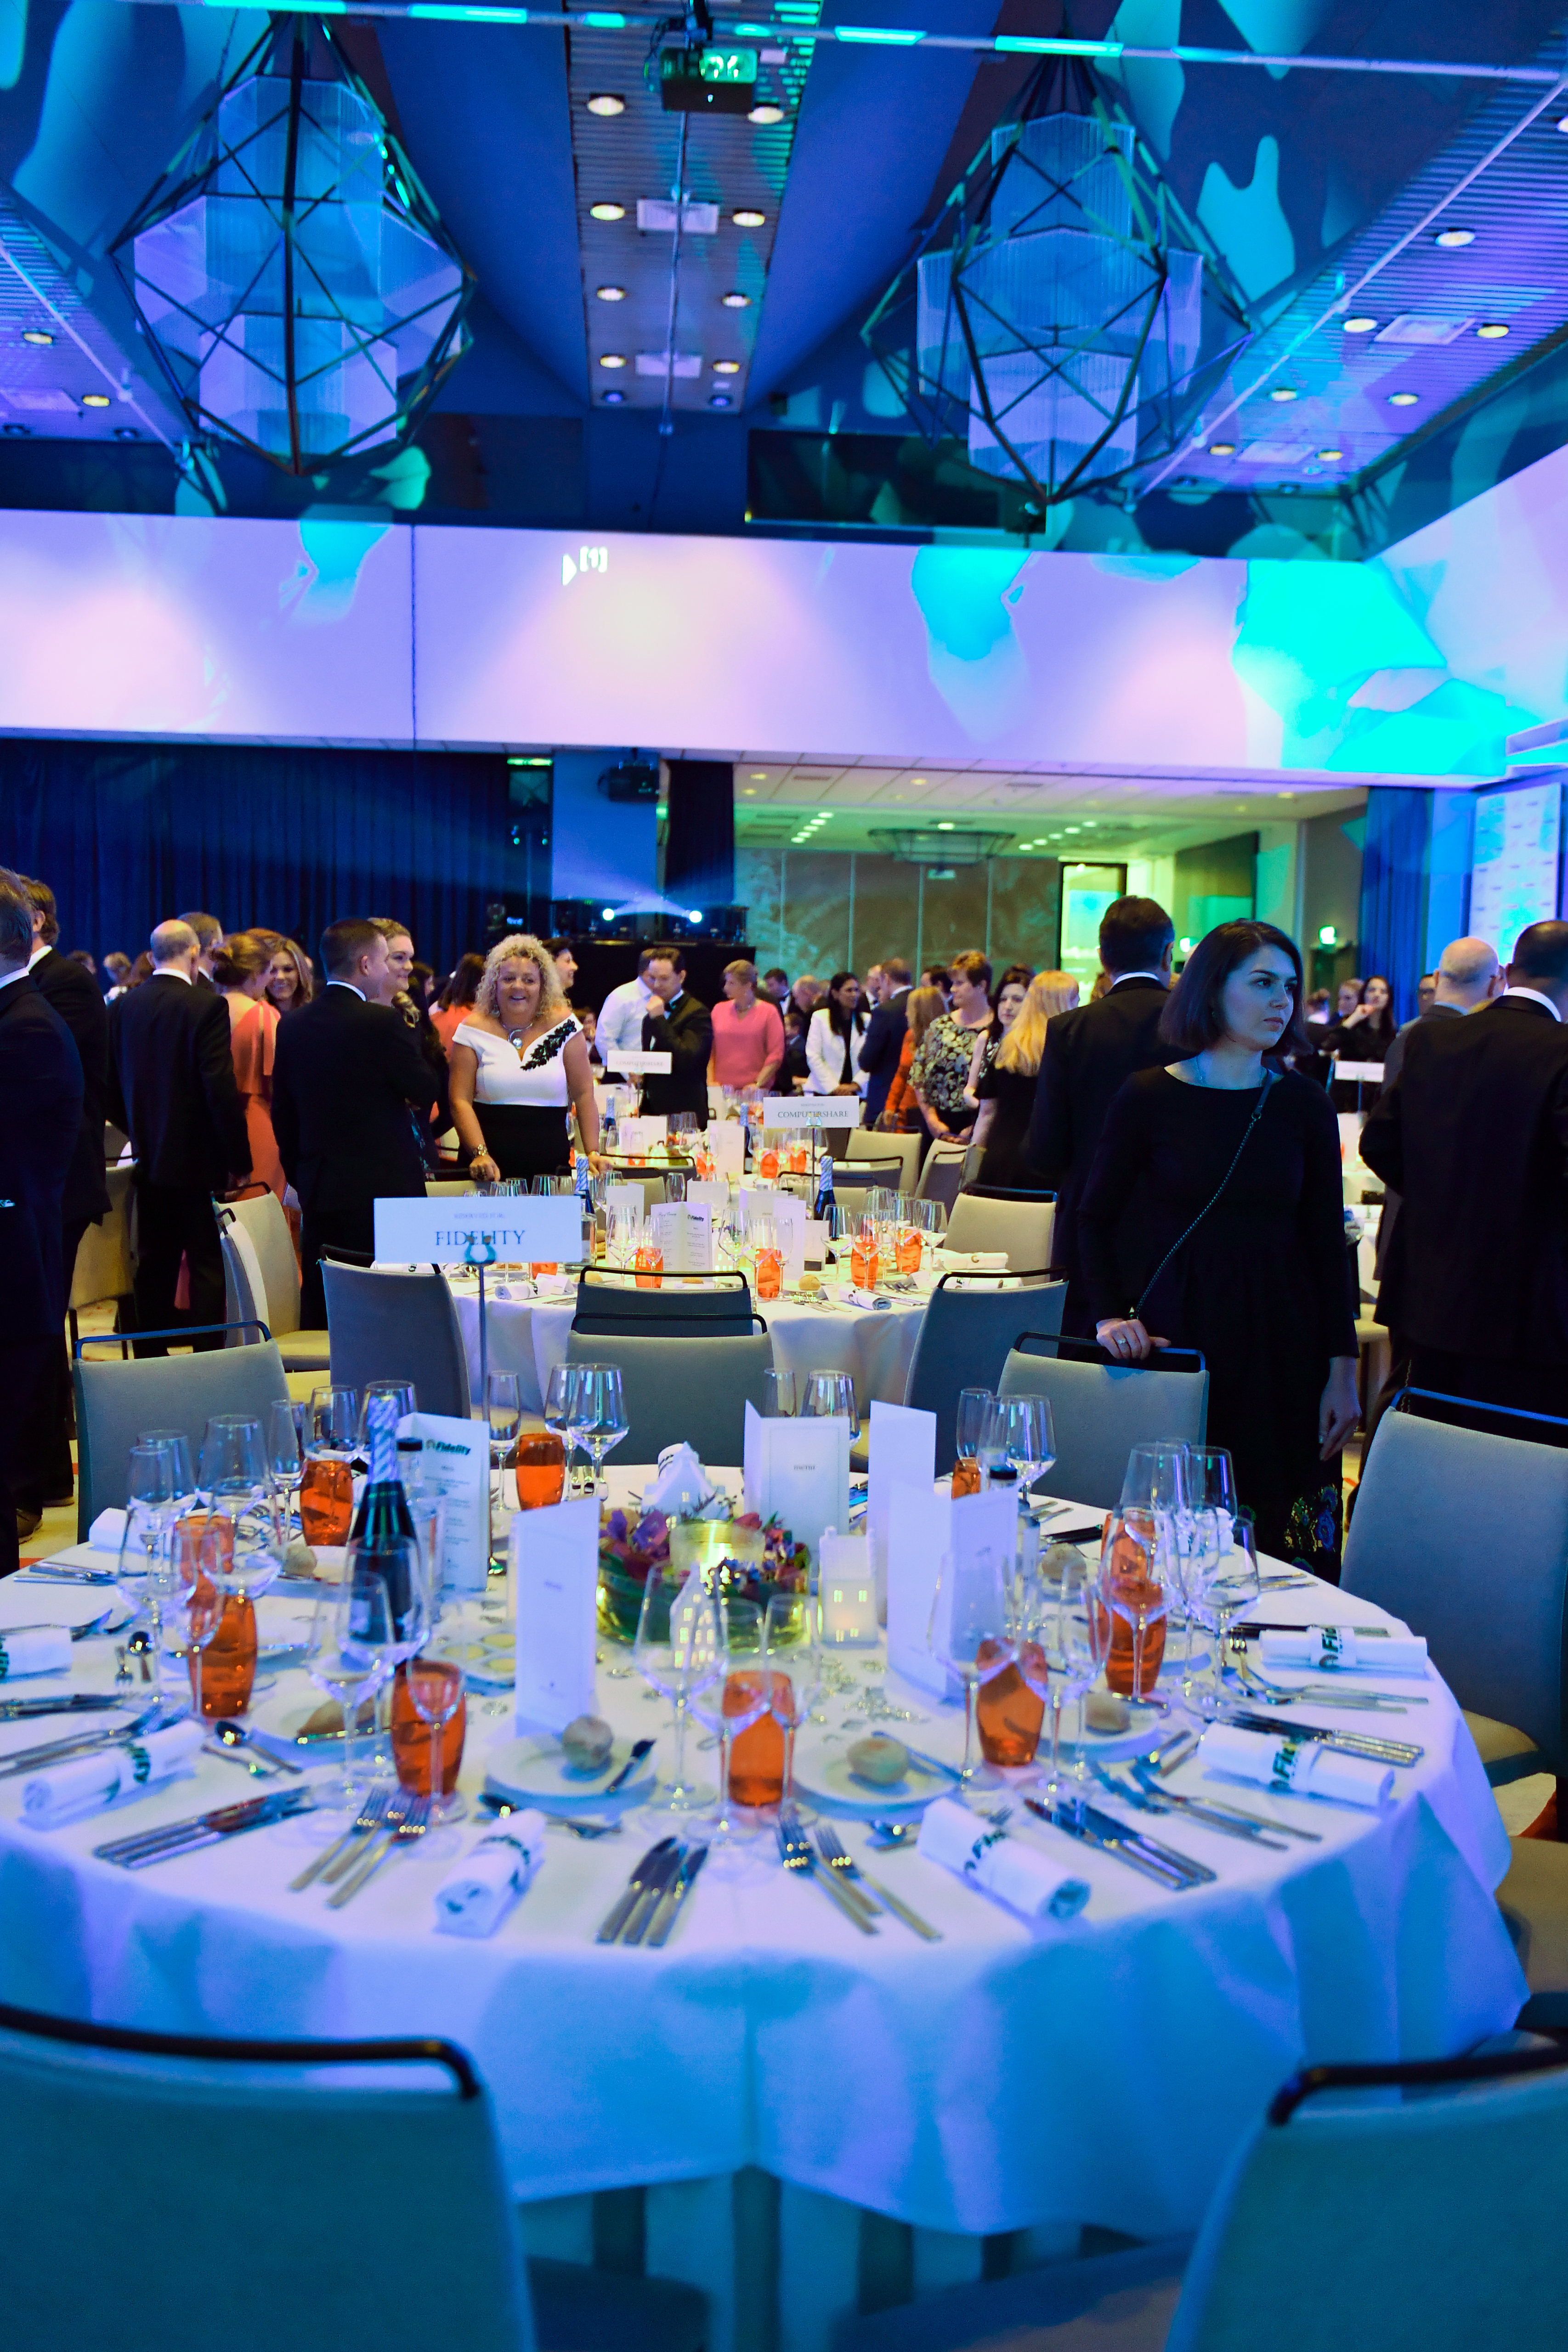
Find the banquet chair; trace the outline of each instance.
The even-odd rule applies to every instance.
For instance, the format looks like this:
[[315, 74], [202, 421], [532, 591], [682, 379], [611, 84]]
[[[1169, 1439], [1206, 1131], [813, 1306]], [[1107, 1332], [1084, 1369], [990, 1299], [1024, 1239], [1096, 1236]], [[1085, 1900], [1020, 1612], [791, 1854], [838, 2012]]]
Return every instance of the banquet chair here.
[[951, 1251], [1006, 1251], [1008, 1266], [1040, 1267], [1050, 1264], [1055, 1213], [1054, 1193], [975, 1189], [962, 1190], [952, 1206], [942, 1245]]
[[858, 1129], [849, 1131], [845, 1160], [851, 1164], [867, 1160], [883, 1161], [895, 1158], [900, 1160], [900, 1171], [896, 1191], [912, 1194], [918, 1182], [923, 1139], [921, 1135], [886, 1132], [869, 1129]]
[[716, 1274], [689, 1284], [668, 1276], [659, 1288], [638, 1288], [635, 1278], [613, 1274], [603, 1268], [584, 1269], [580, 1275], [572, 1329], [578, 1332], [609, 1336], [646, 1336], [695, 1338], [752, 1333], [758, 1326], [745, 1274]]
[[[92, 1521], [107, 1507], [122, 1507], [127, 1500], [128, 1451], [144, 1430], [182, 1429], [190, 1439], [194, 1458], [211, 1414], [243, 1412], [264, 1419], [270, 1405], [289, 1396], [281, 1355], [263, 1328], [263, 1339], [206, 1352], [115, 1361], [94, 1360], [87, 1350], [120, 1341], [90, 1337], [80, 1341], [72, 1365], [78, 1433], [78, 1541], [85, 1541]], [[191, 1330], [163, 1336], [188, 1340]]]
[[79, 1337], [79, 1314], [82, 1308], [123, 1299], [132, 1296], [134, 1264], [131, 1228], [133, 1171], [112, 1166], [105, 1170], [110, 1207], [100, 1223], [87, 1225], [76, 1254], [68, 1304], [68, 1320], [72, 1349]]
[[425, 1192], [426, 1197], [467, 1196], [472, 1193], [476, 1188], [467, 1178], [426, 1178], [425, 1182]]
[[963, 1386], [994, 1389], [1021, 1320], [1047, 1332], [1058, 1329], [1067, 1286], [1040, 1270], [989, 1276], [942, 1275], [928, 1301], [911, 1357], [903, 1402], [907, 1407], [934, 1412], [937, 1421], [935, 1460], [939, 1475], [950, 1471], [955, 1455], [957, 1393]]
[[916, 1190], [916, 1198], [939, 1201], [950, 1213], [963, 1183], [968, 1154], [968, 1147], [934, 1141], [926, 1157]]
[[903, 1184], [905, 1170], [901, 1158], [875, 1159], [868, 1157], [834, 1161], [835, 1199], [840, 1208], [862, 1208], [868, 1192], [879, 1188], [896, 1193]]
[[[1162, 1349], [1157, 1363], [1113, 1367], [1103, 1360], [1098, 1344], [1060, 1336], [1038, 1328], [1017, 1332], [998, 1384], [999, 1395], [1043, 1395], [1050, 1402], [1057, 1442], [1057, 1462], [1045, 1477], [1050, 1492], [1093, 1508], [1112, 1509], [1120, 1499], [1130, 1451], [1139, 1443], [1202, 1444], [1205, 1433], [1208, 1378], [1203, 1357], [1192, 1350]], [[1088, 1362], [1061, 1355], [1062, 1349], [1081, 1350]]]
[[470, 1417], [471, 1403], [466, 1350], [452, 1294], [443, 1274], [436, 1267], [410, 1273], [345, 1264], [323, 1255], [321, 1265], [331, 1340], [331, 1381], [359, 1388], [374, 1380], [403, 1380], [414, 1383], [418, 1411], [465, 1421]]
[[1565, 2311], [1560, 2253], [1561, 2212], [1568, 2191], [1568, 2049], [1523, 2034], [1453, 2060], [1312, 2068], [1286, 2084], [1230, 2158], [1189, 2252], [1176, 2241], [1023, 2271], [993, 2283], [958, 2288], [848, 2323], [836, 2334], [834, 2352], [1474, 2352], [1479, 2347], [1559, 2343]]
[[[1494, 1786], [1540, 1771], [1558, 1776], [1560, 1807], [1568, 1814], [1568, 1454], [1554, 1444], [1531, 1442], [1532, 1432], [1561, 1429], [1550, 1417], [1510, 1412], [1517, 1438], [1425, 1417], [1412, 1408], [1425, 1392], [1406, 1389], [1383, 1416], [1366, 1455], [1344, 1545], [1342, 1589], [1376, 1602], [1426, 1638], [1431, 1660], [1455, 1694]], [[1465, 1412], [1462, 1401], [1443, 1399], [1443, 1405]]]
[[300, 1272], [285, 1215], [276, 1196], [269, 1190], [262, 1199], [216, 1204], [225, 1268], [226, 1311], [230, 1320], [251, 1318], [264, 1321], [280, 1350], [286, 1371], [328, 1371], [331, 1337], [325, 1329], [302, 1331], [299, 1326]]
[[567, 1361], [611, 1364], [620, 1368], [629, 1431], [617, 1451], [626, 1463], [652, 1464], [664, 1447], [685, 1441], [705, 1465], [737, 1465], [743, 1461], [744, 1406], [749, 1402], [761, 1411], [763, 1374], [773, 1368], [772, 1343], [766, 1333], [673, 1338], [615, 1335], [574, 1329], [568, 1336]]
[[[374, 2345], [396, 2352], [449, 2345], [468, 2352], [698, 2352], [705, 2335], [703, 2297], [674, 2283], [609, 2276], [575, 2264], [526, 2263], [488, 2093], [463, 2051], [437, 2039], [323, 2042], [221, 2040], [87, 2024], [0, 2006], [0, 2208], [6, 2214], [6, 2352], [169, 2352], [211, 2341], [226, 2352], [272, 2352], [291, 2343]], [[401, 2260], [387, 2231], [414, 2230], [419, 2257]]]

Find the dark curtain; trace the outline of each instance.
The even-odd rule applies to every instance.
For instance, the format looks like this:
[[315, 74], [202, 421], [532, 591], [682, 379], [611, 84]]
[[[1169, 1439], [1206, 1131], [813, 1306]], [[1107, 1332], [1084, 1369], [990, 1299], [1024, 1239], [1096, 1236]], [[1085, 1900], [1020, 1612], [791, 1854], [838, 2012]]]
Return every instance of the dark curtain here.
[[504, 757], [437, 752], [0, 739], [0, 862], [48, 882], [58, 900], [62, 947], [140, 953], [156, 921], [189, 909], [211, 912], [230, 931], [258, 924], [286, 933], [316, 957], [323, 927], [344, 915], [390, 915], [409, 922], [418, 955], [444, 972], [465, 950], [484, 948], [488, 906], [519, 887]]
[[681, 760], [668, 761], [668, 794], [663, 887], [666, 898], [704, 911], [734, 903], [734, 793], [732, 764], [726, 762]]
[[1363, 976], [1384, 975], [1391, 985], [1396, 1021], [1413, 1018], [1417, 1009], [1416, 987], [1423, 969], [1423, 919], [1430, 843], [1432, 794], [1422, 788], [1377, 787], [1370, 791], [1366, 812], [1360, 909], [1359, 968]]

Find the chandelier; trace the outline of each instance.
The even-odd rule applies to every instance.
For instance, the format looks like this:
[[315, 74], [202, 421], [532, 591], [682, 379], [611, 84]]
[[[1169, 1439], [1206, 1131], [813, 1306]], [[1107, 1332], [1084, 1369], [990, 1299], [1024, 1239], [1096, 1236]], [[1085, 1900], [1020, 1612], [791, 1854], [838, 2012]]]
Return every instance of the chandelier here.
[[473, 280], [370, 95], [325, 26], [299, 16], [276, 19], [246, 57], [159, 184], [115, 242], [112, 257], [163, 370], [194, 430], [218, 433], [299, 475], [402, 436], [459, 353]]
[[913, 257], [861, 332], [925, 437], [936, 444], [962, 441], [973, 467], [1026, 486], [1037, 512], [1078, 492], [1112, 483], [1176, 446], [1207, 383], [1232, 354], [1242, 317], [1152, 167], [1132, 125], [1114, 119], [1090, 84], [1076, 78], [1066, 86], [1081, 110], [1047, 110], [997, 127]]

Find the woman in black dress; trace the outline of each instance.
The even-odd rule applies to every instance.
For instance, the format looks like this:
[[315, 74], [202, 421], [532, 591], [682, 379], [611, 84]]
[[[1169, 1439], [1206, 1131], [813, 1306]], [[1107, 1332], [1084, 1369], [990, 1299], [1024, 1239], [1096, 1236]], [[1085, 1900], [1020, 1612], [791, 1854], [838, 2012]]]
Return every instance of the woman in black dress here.
[[1381, 1080], [1347, 1080], [1337, 1076], [1339, 1064], [1382, 1066], [1397, 1030], [1392, 1005], [1392, 991], [1387, 979], [1376, 974], [1358, 986], [1358, 1001], [1333, 1024], [1325, 1041], [1327, 1050], [1336, 1057], [1335, 1075], [1329, 1089], [1335, 1111], [1368, 1111], [1381, 1091]]
[[1038, 1185], [1041, 1181], [1026, 1158], [1026, 1143], [1036, 1099], [1038, 1076], [1049, 1018], [1078, 1004], [1079, 982], [1064, 971], [1046, 971], [1029, 980], [1022, 1004], [973, 1087], [980, 1106], [973, 1141], [984, 1149], [978, 1181], [984, 1187], [1024, 1188]]
[[1100, 1345], [1113, 1362], [1142, 1360], [1163, 1345], [1201, 1349], [1209, 1368], [1208, 1443], [1231, 1451], [1240, 1503], [1254, 1512], [1258, 1547], [1337, 1581], [1342, 1520], [1340, 1453], [1357, 1419], [1356, 1350], [1336, 1118], [1319, 1087], [1279, 1065], [1282, 1050], [1298, 1044], [1303, 972], [1295, 945], [1271, 924], [1235, 920], [1211, 930], [1192, 954], [1161, 1018], [1173, 1062], [1130, 1077], [1112, 1102], [1079, 1209], [1079, 1234]]

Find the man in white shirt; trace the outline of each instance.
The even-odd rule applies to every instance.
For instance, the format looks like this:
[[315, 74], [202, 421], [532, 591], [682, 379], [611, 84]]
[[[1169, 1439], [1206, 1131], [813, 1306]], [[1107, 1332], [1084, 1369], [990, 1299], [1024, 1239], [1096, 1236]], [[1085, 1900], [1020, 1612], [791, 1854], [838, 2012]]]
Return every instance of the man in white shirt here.
[[661, 951], [656, 947], [646, 948], [639, 953], [637, 978], [610, 991], [599, 1013], [595, 1032], [595, 1044], [607, 1076], [615, 1074], [615, 1050], [637, 1052], [643, 1050], [643, 1024], [653, 991], [646, 977], [650, 964]]

